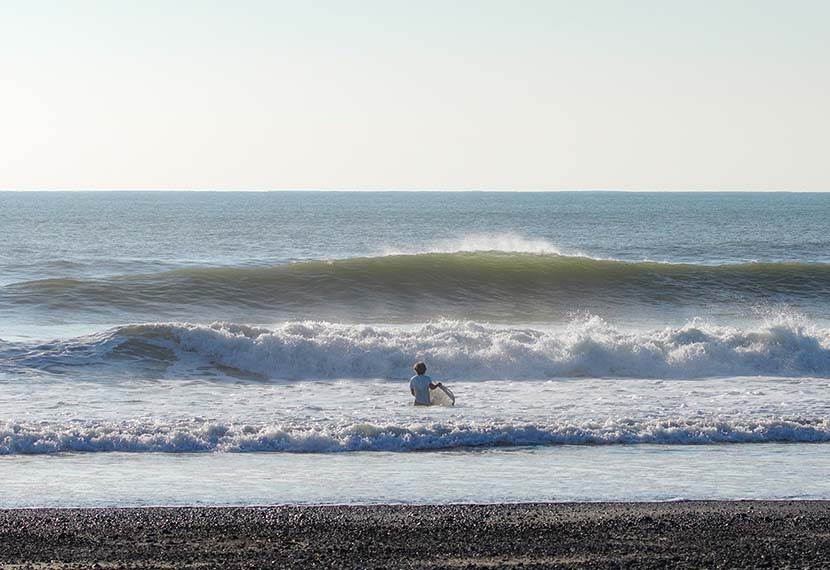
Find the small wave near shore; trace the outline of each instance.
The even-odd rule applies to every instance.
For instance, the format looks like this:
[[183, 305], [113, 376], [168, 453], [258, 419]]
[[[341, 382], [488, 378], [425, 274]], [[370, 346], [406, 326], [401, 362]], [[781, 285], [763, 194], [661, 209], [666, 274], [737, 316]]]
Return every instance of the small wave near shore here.
[[367, 451], [410, 451], [517, 446], [658, 444], [665, 445], [737, 444], [746, 443], [830, 443], [830, 424], [827, 419], [801, 418], [780, 419], [670, 418], [659, 420], [637, 420], [625, 418], [603, 420], [562, 421], [545, 424], [502, 421], [482, 422], [448, 421], [427, 423], [421, 422], [397, 424], [347, 423], [308, 426], [284, 424], [268, 425], [188, 420], [170, 421], [135, 420], [116, 422], [89, 421], [64, 423], [50, 422], [0, 422], [0, 455], [43, 454], [66, 452], [152, 452], [175, 453], [211, 452], [275, 452], [320, 453]]

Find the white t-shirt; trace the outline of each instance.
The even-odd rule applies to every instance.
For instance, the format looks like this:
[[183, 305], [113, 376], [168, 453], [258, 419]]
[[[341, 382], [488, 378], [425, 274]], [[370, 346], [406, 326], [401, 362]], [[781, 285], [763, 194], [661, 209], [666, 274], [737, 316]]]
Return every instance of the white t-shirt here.
[[430, 389], [429, 387], [432, 382], [430, 377], [426, 375], [416, 375], [411, 378], [410, 383], [410, 389], [414, 391], [415, 395], [415, 403], [417, 404], [430, 405]]

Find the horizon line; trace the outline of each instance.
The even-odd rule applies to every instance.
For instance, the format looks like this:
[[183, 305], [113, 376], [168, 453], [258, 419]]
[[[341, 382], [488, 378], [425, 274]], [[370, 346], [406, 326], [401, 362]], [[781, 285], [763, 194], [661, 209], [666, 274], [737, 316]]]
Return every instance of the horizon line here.
[[189, 192], [194, 193], [313, 193], [337, 192], [348, 193], [520, 193], [691, 193], [827, 193], [827, 190], [756, 189], [720, 189], [716, 190], [704, 189], [700, 190], [690, 189], [603, 189], [599, 188], [577, 189], [534, 189], [526, 190], [482, 189], [357, 189], [343, 188], [298, 189], [286, 188], [264, 189], [226, 189], [204, 188], [120, 188], [22, 189], [0, 189], [0, 193], [94, 193], [98, 192], [123, 193], [137, 192], [154, 193], [174, 192], [181, 193]]

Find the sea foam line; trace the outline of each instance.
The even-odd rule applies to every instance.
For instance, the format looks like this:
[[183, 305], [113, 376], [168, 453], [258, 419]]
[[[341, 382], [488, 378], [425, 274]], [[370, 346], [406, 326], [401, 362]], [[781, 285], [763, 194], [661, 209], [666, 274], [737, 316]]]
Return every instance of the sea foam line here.
[[139, 420], [118, 422], [0, 422], [0, 455], [47, 454], [65, 452], [154, 452], [177, 453], [215, 452], [276, 452], [321, 453], [368, 451], [408, 451], [517, 446], [656, 444], [671, 445], [770, 443], [830, 443], [830, 419], [769, 419], [685, 418], [645, 421], [620, 418], [601, 421], [563, 422], [547, 424], [438, 422], [434, 423], [384, 424], [361, 423], [320, 426], [260, 425], [184, 420], [173, 422]]

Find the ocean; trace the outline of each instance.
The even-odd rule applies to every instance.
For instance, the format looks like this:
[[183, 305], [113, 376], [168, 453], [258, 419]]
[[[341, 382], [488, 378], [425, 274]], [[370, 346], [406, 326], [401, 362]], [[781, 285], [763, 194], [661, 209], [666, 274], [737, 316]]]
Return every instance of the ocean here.
[[[31, 506], [310, 504], [713, 499], [830, 499], [830, 194], [791, 193], [183, 192], [0, 192], [0, 507]], [[456, 407], [413, 407], [407, 384], [413, 362], [424, 360], [432, 377], [454, 389]]]

